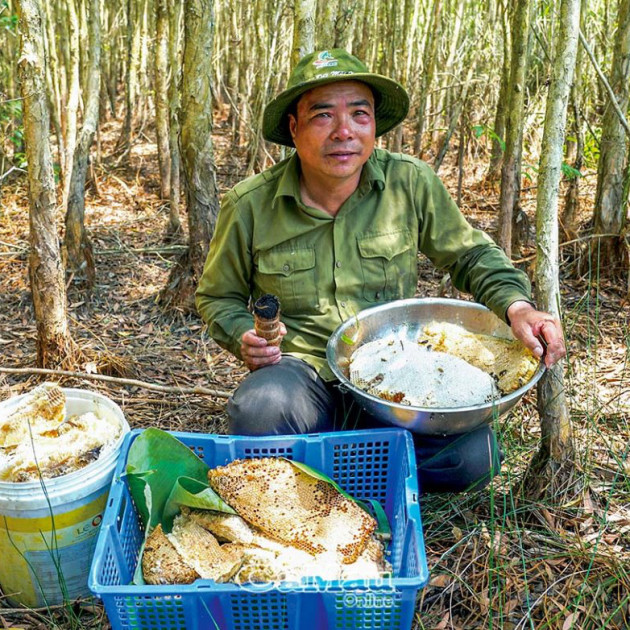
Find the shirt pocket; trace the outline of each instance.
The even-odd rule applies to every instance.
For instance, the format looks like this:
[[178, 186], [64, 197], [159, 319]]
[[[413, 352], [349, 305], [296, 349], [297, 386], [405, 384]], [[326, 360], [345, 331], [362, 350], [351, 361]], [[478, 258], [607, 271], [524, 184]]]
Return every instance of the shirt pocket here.
[[363, 278], [363, 298], [369, 302], [381, 302], [408, 297], [412, 297], [415, 293], [416, 263], [416, 251], [415, 242], [409, 229], [402, 229], [379, 233], [367, 232], [358, 236], [357, 240]]
[[281, 310], [288, 315], [296, 315], [315, 312], [319, 305], [319, 299], [316, 278], [316, 260], [314, 247], [296, 249], [274, 249], [261, 252], [258, 259], [258, 270], [259, 274], [258, 285], [262, 293], [271, 293], [279, 297]]

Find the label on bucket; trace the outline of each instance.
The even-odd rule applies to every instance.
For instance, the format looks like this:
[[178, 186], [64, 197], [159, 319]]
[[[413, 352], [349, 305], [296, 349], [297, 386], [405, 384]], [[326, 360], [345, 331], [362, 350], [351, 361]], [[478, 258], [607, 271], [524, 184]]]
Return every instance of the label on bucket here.
[[71, 600], [88, 595], [87, 578], [99, 528], [107, 497], [106, 492], [96, 499], [73, 510], [52, 517], [19, 518], [0, 515], [0, 583], [6, 596], [27, 606], [38, 607], [60, 603], [66, 597]]

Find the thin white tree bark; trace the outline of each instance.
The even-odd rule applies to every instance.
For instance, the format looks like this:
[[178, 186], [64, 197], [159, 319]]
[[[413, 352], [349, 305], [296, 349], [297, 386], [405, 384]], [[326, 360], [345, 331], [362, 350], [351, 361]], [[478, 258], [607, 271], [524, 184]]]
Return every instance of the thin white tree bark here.
[[[540, 308], [560, 318], [560, 303], [558, 249], [559, 244], [558, 213], [559, 184], [561, 179], [568, 99], [574, 75], [579, 33], [580, 0], [562, 0], [559, 31], [547, 104], [541, 153], [541, 160], [538, 183], [536, 221], [537, 235], [536, 298]], [[573, 454], [570, 417], [565, 395], [563, 365], [561, 360], [544, 374], [538, 385], [538, 406], [542, 426], [541, 449], [538, 457], [540, 464], [557, 466], [569, 460]]]
[[167, 0], [156, 0], [156, 36], [154, 62], [156, 135], [157, 136], [158, 159], [160, 174], [160, 180], [161, 200], [169, 199], [171, 185], [170, 181], [171, 175], [169, 141], [168, 73], [168, 54], [169, 26]]
[[179, 3], [168, 2], [169, 33], [168, 55], [169, 63], [169, 81], [168, 88], [169, 110], [169, 143], [170, 165], [169, 210], [169, 222], [167, 228], [167, 240], [173, 238], [181, 232], [180, 209], [180, 181], [181, 159], [179, 145], [179, 121], [180, 99], [179, 84], [180, 70], [180, 24], [181, 8]]
[[80, 32], [78, 15], [74, 0], [67, 0], [66, 4], [68, 13], [69, 43], [69, 63], [68, 100], [66, 106], [65, 155], [62, 172], [63, 176], [63, 191], [62, 202], [63, 208], [67, 209], [68, 198], [70, 189], [75, 147], [77, 139], [77, 116], [79, 107], [80, 77], [80, 65], [79, 42]]
[[62, 367], [71, 350], [72, 345], [67, 325], [65, 285], [55, 218], [56, 201], [52, 154], [50, 144], [50, 115], [46, 93], [45, 66], [42, 25], [42, 8], [38, 0], [20, 0], [17, 4], [21, 37], [21, 53], [18, 65], [24, 107], [24, 134], [28, 164], [30, 239], [29, 271], [35, 315], [37, 323], [37, 362], [39, 367]]
[[89, 0], [88, 34], [89, 40], [89, 60], [85, 106], [84, 120], [74, 154], [74, 161], [70, 185], [68, 192], [68, 207], [66, 217], [66, 230], [64, 240], [67, 266], [74, 271], [84, 270], [87, 280], [87, 284], [91, 287], [94, 283], [94, 264], [91, 245], [85, 229], [85, 186], [90, 150], [99, 120], [100, 90], [101, 73], [100, 69], [101, 51], [101, 33], [100, 0]]
[[525, 85], [528, 63], [528, 39], [531, 15], [530, 0], [517, 0], [511, 31], [512, 40], [511, 55], [511, 72], [508, 91], [509, 102], [506, 114], [506, 145], [503, 160], [501, 182], [498, 237], [499, 244], [510, 258], [512, 251], [512, 229], [515, 210], [520, 198], [521, 178], [522, 143], [524, 121]]
[[[628, 105], [630, 101], [630, 0], [621, 0], [619, 4], [617, 26], [609, 89], [612, 93], [603, 118], [595, 206], [594, 226], [596, 234], [612, 233], [621, 235], [627, 221], [626, 216], [628, 193], [626, 188], [628, 145], [626, 134], [630, 130], [623, 114], [628, 111]], [[603, 263], [611, 267], [620, 262], [619, 239], [611, 239], [601, 243]]]
[[173, 268], [161, 297], [163, 306], [179, 306], [185, 309], [194, 310], [194, 293], [204, 265], [219, 210], [219, 203], [213, 152], [212, 83], [211, 65], [213, 49], [214, 25], [214, 0], [186, 0], [184, 7], [184, 43], [181, 115], [181, 155], [185, 176], [189, 234], [189, 249]]
[[316, 0], [295, 0], [294, 9], [295, 14], [294, 21], [293, 48], [292, 53], [292, 68], [296, 65], [301, 58], [315, 50], [315, 17], [317, 5]]

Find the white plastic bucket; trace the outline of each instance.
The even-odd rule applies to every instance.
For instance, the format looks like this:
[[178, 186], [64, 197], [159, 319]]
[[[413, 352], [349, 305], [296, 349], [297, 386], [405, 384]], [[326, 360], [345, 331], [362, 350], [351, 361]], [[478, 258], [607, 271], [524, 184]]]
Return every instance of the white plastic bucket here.
[[[81, 469], [57, 478], [44, 480], [45, 492], [40, 481], [20, 483], [0, 482], [0, 584], [5, 595], [14, 602], [30, 607], [50, 606], [90, 595], [87, 580], [98, 532], [120, 448], [129, 426], [119, 406], [99, 393], [76, 389], [64, 389], [67, 415], [78, 415], [91, 411], [99, 417], [113, 417], [119, 420], [123, 429], [115, 445], [94, 462]], [[9, 413], [24, 397], [19, 396], [0, 403], [0, 416]]]

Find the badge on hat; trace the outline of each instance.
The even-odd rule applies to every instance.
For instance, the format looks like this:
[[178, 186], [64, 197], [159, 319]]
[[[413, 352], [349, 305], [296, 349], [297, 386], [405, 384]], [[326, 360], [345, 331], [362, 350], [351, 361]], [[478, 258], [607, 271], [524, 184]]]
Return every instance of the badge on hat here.
[[331, 55], [329, 51], [324, 51], [319, 54], [317, 59], [312, 64], [318, 69], [329, 67], [333, 67], [338, 65], [338, 61]]

